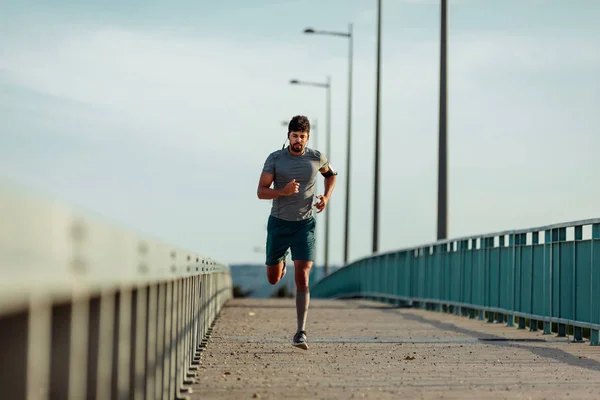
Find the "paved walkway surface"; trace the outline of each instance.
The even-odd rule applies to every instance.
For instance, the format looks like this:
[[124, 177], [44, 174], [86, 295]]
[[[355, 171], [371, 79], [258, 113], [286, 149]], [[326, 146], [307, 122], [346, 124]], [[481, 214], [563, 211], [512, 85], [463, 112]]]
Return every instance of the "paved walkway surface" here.
[[210, 399], [430, 399], [600, 399], [600, 347], [590, 346], [588, 342], [572, 344], [571, 339], [524, 330], [448, 314], [408, 308], [398, 308], [368, 301], [337, 301], [311, 300], [307, 325], [309, 351], [293, 348], [290, 341], [296, 326], [295, 303], [293, 299], [233, 299], [227, 304], [216, 323], [201, 362], [191, 398]]

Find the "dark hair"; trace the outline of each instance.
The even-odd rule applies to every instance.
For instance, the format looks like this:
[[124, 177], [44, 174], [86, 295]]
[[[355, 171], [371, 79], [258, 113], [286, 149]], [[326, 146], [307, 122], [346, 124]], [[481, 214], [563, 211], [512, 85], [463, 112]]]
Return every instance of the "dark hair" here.
[[310, 124], [309, 120], [306, 116], [298, 115], [292, 118], [289, 123], [288, 128], [288, 134], [292, 132], [305, 132], [310, 133]]

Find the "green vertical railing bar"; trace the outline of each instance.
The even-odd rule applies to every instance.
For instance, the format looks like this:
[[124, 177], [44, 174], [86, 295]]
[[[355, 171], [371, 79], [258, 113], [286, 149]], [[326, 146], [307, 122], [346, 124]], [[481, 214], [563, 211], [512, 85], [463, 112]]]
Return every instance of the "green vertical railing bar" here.
[[[531, 313], [534, 314], [534, 301], [537, 297], [535, 294], [539, 289], [541, 287], [539, 282], [542, 274], [537, 271], [534, 264], [534, 250], [536, 246], [539, 246], [539, 232], [532, 232], [532, 241], [531, 246], [527, 246], [526, 249], [527, 249], [526, 254], [530, 259], [526, 260], [531, 269], [530, 280], [531, 280], [530, 284], [529, 295], [530, 297], [529, 306], [528, 306]], [[533, 319], [530, 323], [530, 331], [538, 331], [538, 321]]]
[[407, 289], [407, 296], [411, 298], [416, 298], [416, 292], [417, 288], [415, 274], [416, 276], [416, 270], [414, 256], [414, 251], [406, 251], [405, 253], [406, 265], [408, 277], [407, 284], [408, 284]]
[[393, 293], [396, 296], [402, 296], [403, 275], [402, 277], [403, 272], [401, 266], [401, 254], [395, 254], [393, 259], [394, 267], [394, 281], [395, 283]]
[[451, 281], [450, 294], [449, 299], [454, 302], [461, 302], [461, 292], [462, 288], [461, 281], [461, 273], [462, 267], [460, 261], [461, 251], [452, 251], [449, 256], [450, 265], [449, 266], [449, 272], [452, 276], [451, 277]]
[[381, 256], [377, 258], [379, 263], [378, 273], [376, 279], [374, 283], [374, 292], [384, 294], [386, 285], [385, 286], [386, 278], [386, 261], [385, 256]]
[[551, 317], [559, 317], [561, 289], [560, 286], [560, 280], [555, 278], [560, 278], [560, 264], [561, 256], [560, 247], [557, 243], [553, 241], [551, 249], [551, 272], [553, 279], [551, 280], [552, 286], [552, 298]]
[[[592, 224], [592, 238], [591, 261], [590, 296], [590, 304], [591, 322], [595, 324], [600, 324], [600, 307], [599, 303], [600, 291], [600, 224]], [[590, 344], [595, 345], [600, 345], [600, 332], [596, 329], [592, 329], [590, 335]]]
[[[398, 294], [399, 277], [398, 276], [399, 272], [397, 264], [397, 254], [390, 254], [389, 257], [390, 272], [390, 276], [389, 281], [390, 279], [389, 293], [392, 297]], [[397, 304], [397, 300], [390, 300], [392, 304]]]
[[[395, 269], [393, 263], [393, 255], [389, 254], [385, 256], [386, 258], [386, 264], [387, 266], [386, 270], [387, 274], [386, 279], [386, 294], [390, 296], [394, 294], [394, 289]], [[391, 300], [387, 300], [390, 301], [391, 303]]]
[[396, 258], [396, 254], [388, 254], [388, 268], [389, 273], [388, 280], [388, 293], [390, 296], [389, 302], [392, 304], [396, 304], [397, 302], [391, 299], [392, 296], [396, 295], [397, 291], [397, 267], [395, 263]]
[[425, 298], [425, 292], [426, 282], [425, 277], [427, 265], [427, 261], [425, 257], [423, 249], [419, 249], [418, 268], [419, 289], [418, 293], [418, 297]]
[[500, 307], [506, 309], [513, 309], [513, 290], [514, 286], [513, 267], [514, 261], [513, 257], [514, 249], [511, 247], [500, 247]]
[[[573, 297], [574, 295], [573, 304], [573, 309], [572, 311], [574, 320], [577, 320], [577, 303], [578, 293], [577, 289], [579, 277], [579, 273], [582, 273], [581, 268], [578, 268], [578, 255], [579, 243], [583, 238], [583, 226], [575, 226], [575, 246], [573, 258]], [[573, 329], [573, 340], [577, 342], [583, 341], [583, 329], [579, 326], [575, 326]]]
[[[552, 315], [555, 317], [561, 318], [561, 314], [563, 310], [562, 304], [569, 302], [569, 299], [564, 296], [564, 292], [569, 288], [565, 288], [560, 279], [567, 275], [564, 271], [569, 268], [565, 264], [565, 268], [561, 268], [564, 261], [563, 255], [564, 251], [562, 244], [560, 243], [564, 240], [561, 229], [556, 228], [552, 230], [553, 252], [552, 260], [553, 266], [553, 298], [554, 300], [552, 309], [553, 311]], [[566, 337], [566, 325], [562, 323], [558, 323], [558, 337]]]
[[[462, 240], [457, 243], [459, 255], [460, 279], [459, 277], [460, 285], [461, 289], [459, 295], [459, 302], [464, 303], [468, 303], [467, 293], [469, 289], [467, 288], [465, 280], [465, 276], [467, 268], [466, 255], [468, 252], [468, 241]], [[460, 312], [463, 315], [467, 316], [467, 309], [461, 309]]]
[[[484, 276], [485, 288], [485, 307], [492, 307], [493, 300], [492, 299], [492, 289], [495, 284], [495, 276], [492, 272], [491, 249], [493, 245], [493, 237], [491, 238], [485, 238], [485, 244], [483, 262], [484, 266], [485, 266], [484, 270], [485, 278]], [[490, 323], [494, 322], [495, 312], [488, 312], [488, 322]]]
[[404, 280], [403, 291], [399, 294], [405, 297], [414, 297], [411, 290], [412, 284], [412, 264], [410, 258], [410, 251], [406, 251], [401, 254], [401, 268], [403, 272]]
[[[523, 285], [522, 260], [522, 255], [523, 249], [521, 241], [521, 235], [517, 234], [512, 234], [510, 237], [509, 244], [512, 248], [513, 252], [512, 256], [513, 258], [514, 286], [513, 309], [522, 313], [523, 305], [523, 295], [522, 291]], [[525, 329], [526, 320], [522, 317], [518, 317], [518, 329]]]
[[440, 245], [439, 248], [439, 252], [437, 256], [439, 260], [438, 269], [439, 267], [439, 274], [442, 278], [440, 285], [441, 285], [441, 289], [439, 293], [440, 298], [444, 300], [448, 299], [449, 284], [448, 279], [449, 281], [449, 269], [444, 261], [447, 256], [447, 245]]
[[575, 242], [563, 242], [559, 244], [560, 252], [560, 310], [559, 314], [560, 318], [570, 319], [574, 318], [573, 310], [574, 306], [574, 293], [573, 288], [575, 267], [574, 263], [575, 251]]
[[546, 282], [546, 275], [547, 275], [545, 258], [547, 253], [545, 244], [537, 244], [532, 246], [532, 269], [533, 271], [532, 276], [534, 280], [532, 284], [533, 290], [530, 295], [532, 296], [532, 312], [537, 315], [544, 316], [544, 317], [549, 316], [548, 298], [548, 294]]
[[450, 250], [447, 250], [447, 254], [445, 258], [445, 263], [444, 267], [446, 274], [447, 279], [446, 280], [446, 288], [445, 295], [444, 299], [448, 301], [453, 301], [453, 296], [455, 289], [455, 277], [457, 273], [455, 269], [454, 260], [455, 253]]
[[464, 267], [463, 282], [464, 292], [463, 302], [471, 304], [473, 303], [473, 282], [475, 278], [473, 270], [473, 251], [469, 250], [463, 250], [464, 263], [465, 269]]
[[407, 251], [405, 255], [407, 264], [408, 274], [408, 278], [407, 282], [409, 286], [407, 288], [407, 293], [408, 297], [412, 298], [416, 298], [416, 290], [417, 286], [415, 284], [416, 280], [415, 279], [415, 272], [416, 272], [414, 260], [414, 251]]
[[499, 307], [499, 295], [500, 287], [499, 289], [500, 277], [500, 267], [499, 248], [490, 248], [489, 253], [490, 290], [489, 305], [491, 307]]
[[[552, 290], [552, 236], [550, 230], [546, 230], [544, 240], [544, 255], [542, 260], [543, 268], [542, 285], [543, 283], [542, 296], [544, 308], [542, 315], [546, 317], [552, 316], [552, 302], [551, 300], [553, 295]], [[551, 328], [552, 326], [550, 322], [544, 321], [544, 334], [551, 334], [552, 332]]]
[[[590, 298], [590, 287], [587, 283], [591, 277], [591, 257], [590, 259], [591, 248], [588, 246], [590, 242], [583, 242], [583, 235], [582, 226], [576, 226], [574, 232], [575, 245], [573, 262], [574, 264], [573, 289], [574, 297], [572, 313], [574, 320], [589, 320], [590, 316], [589, 303], [583, 299]], [[574, 329], [574, 341], [583, 341], [583, 333], [582, 328], [576, 326]]]
[[[444, 289], [443, 266], [444, 255], [441, 246], [435, 246], [431, 247], [427, 247], [425, 251], [428, 257], [427, 272], [430, 276], [435, 276], [435, 280], [428, 280], [426, 279], [424, 287], [427, 291], [420, 297], [430, 298], [433, 296], [438, 296], [439, 298], [443, 298]], [[434, 295], [434, 289], [436, 292]]]
[[449, 259], [450, 255], [448, 244], [443, 244], [441, 251], [440, 267], [443, 271], [442, 275], [444, 278], [442, 284], [443, 289], [442, 289], [440, 298], [449, 301], [451, 297], [451, 285], [452, 273], [451, 260]]
[[[385, 287], [384, 283], [385, 281], [385, 263], [384, 256], [377, 256], [377, 266], [376, 273], [374, 277], [373, 286], [371, 292], [379, 293], [383, 294]], [[375, 296], [374, 298], [378, 300]]]
[[[521, 306], [519, 311], [526, 313], [532, 313], [532, 293], [531, 289], [534, 281], [533, 254], [533, 247], [521, 247], [521, 279], [522, 285], [520, 295], [521, 293]], [[544, 300], [543, 299], [540, 295], [540, 300]]]
[[522, 259], [523, 247], [521, 244], [521, 239], [520, 235], [516, 234], [511, 236], [510, 244], [513, 248], [514, 270], [515, 277], [514, 282], [514, 288], [515, 292], [514, 301], [514, 309], [517, 311], [522, 311], [523, 305], [523, 295], [522, 291], [523, 285], [523, 274]]
[[481, 305], [480, 300], [479, 291], [480, 293], [481, 285], [479, 279], [479, 270], [480, 270], [478, 262], [478, 251], [476, 248], [476, 243], [472, 243], [470, 252], [471, 270], [472, 275], [471, 284], [471, 304], [476, 305]]
[[[482, 244], [481, 241], [478, 245], [479, 247], [474, 251], [473, 256], [474, 282], [475, 280], [474, 291], [474, 304], [481, 307], [485, 306], [485, 268], [483, 260], [484, 256], [484, 250], [481, 248]], [[479, 312], [479, 316], [481, 320], [483, 317], [483, 313]]]
[[387, 283], [387, 257], [388, 256], [384, 255], [379, 257], [380, 266], [379, 271], [379, 275], [375, 287], [376, 287], [375, 291], [379, 294], [386, 295]]

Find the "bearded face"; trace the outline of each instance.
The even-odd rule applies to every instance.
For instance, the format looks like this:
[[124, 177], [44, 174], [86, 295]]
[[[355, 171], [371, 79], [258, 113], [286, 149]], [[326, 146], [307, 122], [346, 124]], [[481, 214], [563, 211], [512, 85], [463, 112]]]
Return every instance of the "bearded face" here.
[[304, 151], [309, 138], [309, 132], [292, 132], [289, 134], [290, 148], [291, 152], [295, 154], [300, 154]]

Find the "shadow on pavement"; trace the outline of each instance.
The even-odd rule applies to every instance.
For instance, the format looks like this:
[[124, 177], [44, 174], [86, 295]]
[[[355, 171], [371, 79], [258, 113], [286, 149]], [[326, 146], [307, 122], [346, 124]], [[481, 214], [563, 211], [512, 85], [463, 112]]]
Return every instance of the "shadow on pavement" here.
[[[479, 338], [480, 341], [496, 346], [505, 347], [516, 347], [512, 343], [516, 341], [526, 342], [526, 340], [513, 339], [495, 335], [474, 331], [445, 322], [429, 319], [422, 316], [406, 313], [400, 313], [401, 316], [406, 319], [431, 325], [441, 330], [447, 330]], [[572, 366], [584, 368], [595, 371], [600, 371], [600, 362], [590, 359], [584, 358], [580, 358], [562, 350], [553, 348], [530, 346], [518, 344], [517, 347], [531, 351], [534, 354], [543, 358], [550, 358], [555, 360]], [[534, 341], [545, 341], [543, 338]], [[394, 310], [385, 310], [388, 312]]]

